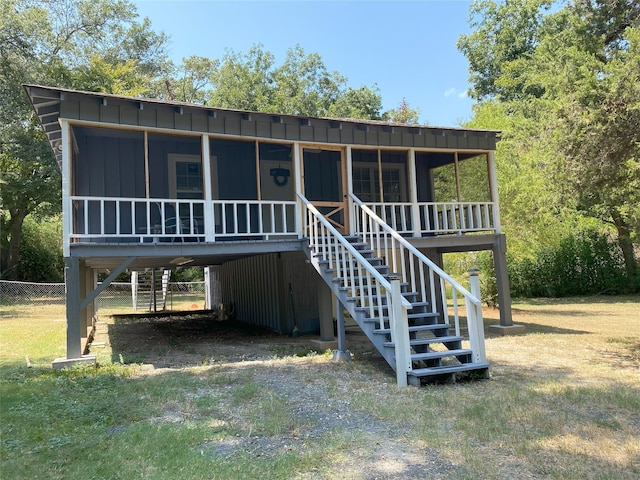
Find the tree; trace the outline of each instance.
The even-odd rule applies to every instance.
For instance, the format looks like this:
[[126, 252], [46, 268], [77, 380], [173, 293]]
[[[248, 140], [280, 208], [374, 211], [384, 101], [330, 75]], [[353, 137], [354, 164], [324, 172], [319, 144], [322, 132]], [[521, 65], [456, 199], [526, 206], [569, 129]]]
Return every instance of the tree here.
[[[551, 180], [553, 188], [561, 195], [559, 202], [575, 206], [577, 215], [584, 214], [615, 225], [618, 244], [623, 252], [628, 276], [631, 280], [637, 272], [637, 262], [633, 254], [634, 245], [640, 238], [638, 186], [640, 182], [638, 131], [640, 104], [640, 67], [638, 51], [638, 28], [640, 20], [640, 0], [575, 0], [566, 4], [539, 0], [517, 0], [506, 2], [484, 0], [473, 3], [471, 24], [477, 29], [468, 36], [461, 37], [458, 46], [469, 59], [473, 96], [484, 103], [495, 100], [513, 120], [506, 135], [517, 137], [528, 151], [539, 152], [538, 176]], [[518, 156], [521, 160], [531, 157], [520, 152]]]
[[18, 274], [17, 267], [19, 261], [22, 236], [22, 226], [27, 215], [38, 210], [43, 214], [60, 211], [60, 172], [52, 157], [51, 151], [40, 126], [32, 122], [26, 126], [8, 126], [2, 129], [2, 146], [0, 150], [0, 194], [1, 263], [3, 270], [2, 275], [15, 280]]
[[220, 62], [217, 60], [212, 60], [206, 57], [193, 55], [182, 59], [181, 65], [175, 66], [171, 61], [167, 63], [167, 71], [164, 77], [155, 81], [151, 95], [159, 99], [174, 100], [198, 104], [205, 105], [211, 102], [212, 77], [216, 72]]
[[411, 108], [405, 98], [403, 97], [401, 102], [399, 106], [394, 110], [390, 110], [384, 113], [382, 117], [385, 121], [396, 123], [409, 124], [417, 124], [419, 120], [419, 110]]
[[60, 175], [50, 148], [35, 118], [22, 87], [23, 83], [37, 83], [63, 87], [128, 95], [142, 95], [150, 91], [151, 79], [162, 72], [165, 64], [165, 34], [152, 32], [148, 19], [138, 22], [134, 6], [125, 0], [1, 0], [0, 5], [0, 93], [3, 100], [0, 104], [0, 175], [2, 188], [0, 192], [1, 213], [0, 218], [0, 276], [14, 278], [18, 273], [16, 266], [19, 262], [22, 226], [27, 215], [37, 211], [54, 213], [60, 209]]
[[277, 65], [274, 55], [264, 50], [262, 45], [254, 45], [247, 53], [227, 52], [221, 61], [216, 62], [217, 67], [212, 69], [211, 82], [213, 89], [209, 95], [209, 104], [227, 108], [285, 114], [325, 117], [380, 119], [381, 99], [376, 86], [371, 88], [363, 86], [358, 89], [346, 86], [347, 78], [334, 71], [329, 71], [317, 53], [306, 54], [299, 45], [289, 49], [282, 65]]
[[535, 51], [540, 36], [544, 34], [543, 22], [545, 14], [556, 1], [552, 0], [516, 0], [508, 2], [489, 0], [477, 0], [471, 5], [469, 22], [473, 30], [471, 34], [460, 36], [457, 47], [467, 58], [469, 65], [471, 87], [470, 96], [479, 100], [497, 98], [503, 102], [531, 94], [538, 96], [540, 92], [527, 90], [517, 78], [517, 72]]

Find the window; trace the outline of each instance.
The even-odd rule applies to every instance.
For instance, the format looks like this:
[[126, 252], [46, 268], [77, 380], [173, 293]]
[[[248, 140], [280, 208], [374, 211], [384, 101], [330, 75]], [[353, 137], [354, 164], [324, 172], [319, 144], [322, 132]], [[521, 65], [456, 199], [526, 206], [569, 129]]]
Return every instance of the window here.
[[363, 167], [353, 167], [353, 193], [365, 202], [374, 202], [378, 201], [379, 195], [372, 182], [372, 169]]
[[203, 199], [203, 187], [202, 164], [199, 156], [193, 155], [169, 155], [169, 185], [171, 198], [184, 199]]
[[[379, 171], [376, 164], [365, 165], [361, 164], [353, 167], [353, 193], [364, 202], [380, 202]], [[387, 203], [404, 201], [404, 193], [403, 189], [404, 181], [404, 173], [402, 165], [394, 165], [390, 166], [383, 166], [382, 171], [382, 182], [383, 202]]]

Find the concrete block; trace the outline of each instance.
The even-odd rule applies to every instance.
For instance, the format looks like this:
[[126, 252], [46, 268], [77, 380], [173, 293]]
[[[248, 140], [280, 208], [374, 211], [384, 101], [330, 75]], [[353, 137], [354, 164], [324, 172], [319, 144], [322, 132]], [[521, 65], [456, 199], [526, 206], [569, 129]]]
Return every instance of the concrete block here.
[[79, 364], [91, 364], [96, 365], [96, 355], [83, 355], [78, 358], [61, 358], [55, 359], [52, 363], [52, 367], [55, 369], [60, 369], [65, 368]]
[[488, 330], [492, 333], [504, 336], [511, 335], [516, 335], [525, 333], [525, 325], [514, 324], [509, 326], [497, 325], [490, 325]]
[[333, 340], [327, 340], [315, 339], [311, 341], [313, 349], [319, 352], [324, 352], [327, 350], [334, 350], [338, 348], [338, 343], [337, 339]]

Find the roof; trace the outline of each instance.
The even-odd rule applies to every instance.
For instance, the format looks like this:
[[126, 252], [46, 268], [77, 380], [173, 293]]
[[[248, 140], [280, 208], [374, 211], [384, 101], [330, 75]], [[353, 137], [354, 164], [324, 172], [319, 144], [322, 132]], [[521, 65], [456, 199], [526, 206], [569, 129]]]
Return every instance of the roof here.
[[[358, 131], [368, 132], [370, 128], [378, 129], [382, 132], [418, 135], [428, 132], [432, 135], [446, 137], [447, 135], [464, 136], [470, 135], [493, 139], [492, 145], [497, 141], [500, 132], [494, 130], [468, 129], [453, 127], [440, 127], [424, 125], [408, 124], [372, 120], [314, 117], [239, 110], [181, 102], [138, 97], [130, 97], [98, 92], [88, 92], [48, 86], [25, 84], [24, 87], [33, 107], [48, 138], [59, 165], [62, 159], [60, 118], [81, 119], [79, 114], [63, 108], [64, 102], [89, 102], [96, 105], [107, 106], [111, 104], [131, 104], [137, 110], [144, 110], [145, 105], [157, 109], [172, 109], [181, 115], [186, 111], [195, 112], [204, 118], [215, 118], [219, 115], [234, 115], [246, 120], [252, 118], [272, 123], [291, 124], [308, 127], [321, 123], [328, 124], [330, 128], [342, 128], [345, 124]], [[100, 121], [107, 123], [124, 123], [116, 120], [104, 120], [99, 115]], [[177, 130], [185, 129], [178, 126], [168, 127]], [[202, 130], [190, 128], [193, 132]], [[264, 135], [255, 134], [259, 137]]]

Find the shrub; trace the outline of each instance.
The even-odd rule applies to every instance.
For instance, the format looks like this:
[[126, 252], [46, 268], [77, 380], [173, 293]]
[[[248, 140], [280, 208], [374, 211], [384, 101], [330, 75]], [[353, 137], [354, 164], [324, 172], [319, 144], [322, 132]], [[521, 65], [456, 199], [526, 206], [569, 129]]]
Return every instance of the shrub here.
[[634, 287], [626, 276], [622, 254], [617, 244], [605, 234], [587, 227], [563, 238], [557, 246], [546, 246], [539, 248], [534, 257], [519, 259], [509, 258], [509, 271], [512, 295], [523, 297], [556, 297], [605, 293], [612, 294], [629, 293]]
[[23, 281], [40, 282], [64, 282], [64, 261], [62, 251], [62, 225], [60, 216], [44, 218], [35, 218], [29, 214], [24, 220], [20, 253], [20, 259], [18, 265], [18, 279]]

